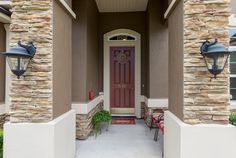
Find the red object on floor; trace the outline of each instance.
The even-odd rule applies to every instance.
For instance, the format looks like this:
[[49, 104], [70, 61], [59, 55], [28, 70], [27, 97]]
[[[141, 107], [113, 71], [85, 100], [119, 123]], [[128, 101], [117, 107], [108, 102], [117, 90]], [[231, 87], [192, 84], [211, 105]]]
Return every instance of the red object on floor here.
[[118, 117], [114, 117], [116, 118], [112, 118], [112, 124], [125, 124], [123, 125], [131, 124], [135, 124], [135, 119], [133, 118], [128, 118]]

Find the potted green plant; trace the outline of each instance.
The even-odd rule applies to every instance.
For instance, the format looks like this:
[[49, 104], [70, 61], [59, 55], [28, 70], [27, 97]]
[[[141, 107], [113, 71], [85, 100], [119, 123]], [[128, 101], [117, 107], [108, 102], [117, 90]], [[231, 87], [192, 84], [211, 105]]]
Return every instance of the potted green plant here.
[[229, 118], [230, 125], [231, 124], [235, 126], [236, 126], [236, 113], [231, 113], [230, 117]]
[[104, 110], [103, 110], [99, 112], [98, 112], [94, 115], [92, 119], [92, 123], [94, 127], [94, 130], [96, 137], [98, 132], [102, 133], [101, 132], [101, 126], [105, 124], [107, 127], [108, 130], [108, 127], [112, 119], [112, 118], [109, 112]]

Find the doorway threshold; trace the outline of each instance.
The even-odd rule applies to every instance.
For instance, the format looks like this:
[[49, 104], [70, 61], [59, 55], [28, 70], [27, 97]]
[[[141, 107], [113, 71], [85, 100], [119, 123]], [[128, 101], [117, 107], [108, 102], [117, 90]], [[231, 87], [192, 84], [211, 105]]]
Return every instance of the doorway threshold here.
[[111, 114], [112, 117], [136, 117], [135, 114]]

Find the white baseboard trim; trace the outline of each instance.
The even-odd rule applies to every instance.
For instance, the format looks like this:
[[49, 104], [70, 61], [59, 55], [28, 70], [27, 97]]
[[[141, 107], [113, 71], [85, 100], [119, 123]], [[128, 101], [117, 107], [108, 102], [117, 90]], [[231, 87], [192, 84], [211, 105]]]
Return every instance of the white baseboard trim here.
[[72, 110], [51, 121], [46, 123], [8, 123], [4, 124], [4, 158], [74, 158], [76, 150], [76, 139], [75, 135], [76, 127], [75, 111]]
[[145, 102], [146, 105], [151, 108], [168, 108], [168, 98], [147, 98], [146, 96], [142, 95], [141, 98], [141, 102]]
[[87, 103], [72, 103], [72, 110], [73, 108], [76, 112], [76, 114], [87, 114], [93, 109], [100, 103], [104, 100], [104, 99], [103, 95], [101, 95], [97, 97], [91, 101]]

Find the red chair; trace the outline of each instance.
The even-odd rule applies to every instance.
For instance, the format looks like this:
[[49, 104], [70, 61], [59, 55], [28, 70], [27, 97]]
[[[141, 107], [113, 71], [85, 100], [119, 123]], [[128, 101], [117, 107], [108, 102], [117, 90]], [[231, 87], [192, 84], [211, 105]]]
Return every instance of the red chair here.
[[150, 131], [152, 128], [156, 128], [156, 126], [154, 122], [157, 121], [159, 116], [164, 114], [162, 113], [164, 112], [156, 112], [151, 115], [151, 118]]
[[162, 134], [164, 134], [164, 114], [162, 114], [157, 117], [153, 117], [153, 123], [155, 124], [156, 128], [154, 136], [154, 139], [156, 142], [159, 134], [159, 130], [161, 133]]

